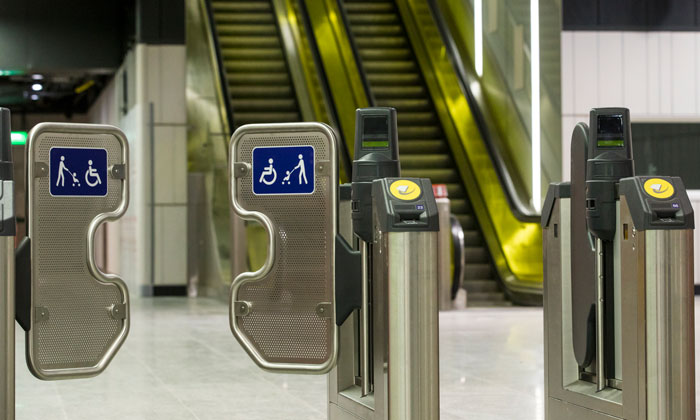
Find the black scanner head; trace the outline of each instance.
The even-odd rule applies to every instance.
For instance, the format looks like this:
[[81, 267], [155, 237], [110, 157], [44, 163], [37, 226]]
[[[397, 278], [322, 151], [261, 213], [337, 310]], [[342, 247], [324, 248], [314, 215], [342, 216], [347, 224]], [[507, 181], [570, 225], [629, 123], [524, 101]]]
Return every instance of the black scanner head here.
[[629, 108], [595, 108], [590, 111], [590, 138], [588, 144], [587, 180], [599, 180], [618, 181], [622, 178], [634, 175], [631, 126]]
[[385, 107], [373, 107], [356, 109], [355, 142], [355, 151], [353, 165], [353, 182], [370, 182], [375, 179], [389, 177], [400, 177], [398, 142], [397, 115], [395, 108]]

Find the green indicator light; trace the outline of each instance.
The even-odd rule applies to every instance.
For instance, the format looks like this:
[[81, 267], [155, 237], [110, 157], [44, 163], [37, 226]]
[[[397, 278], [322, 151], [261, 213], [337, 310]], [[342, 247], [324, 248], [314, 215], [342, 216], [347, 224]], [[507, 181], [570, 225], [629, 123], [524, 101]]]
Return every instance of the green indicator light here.
[[9, 76], [20, 75], [24, 74], [24, 72], [19, 70], [10, 70], [0, 69], [0, 76]]
[[624, 147], [624, 140], [620, 139], [615, 139], [613, 140], [599, 140], [597, 143], [598, 147]]
[[389, 146], [389, 142], [387, 141], [363, 141], [361, 145], [365, 148], [388, 148]]
[[26, 131], [14, 131], [12, 132], [11, 133], [11, 144], [14, 145], [26, 145], [28, 136]]

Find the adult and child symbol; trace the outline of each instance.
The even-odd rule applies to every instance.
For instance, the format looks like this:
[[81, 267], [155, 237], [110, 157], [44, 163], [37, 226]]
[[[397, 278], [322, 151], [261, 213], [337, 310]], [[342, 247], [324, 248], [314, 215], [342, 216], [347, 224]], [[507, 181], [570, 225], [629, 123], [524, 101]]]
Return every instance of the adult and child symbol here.
[[50, 193], [54, 196], [105, 196], [107, 192], [107, 150], [98, 148], [69, 148], [53, 147], [50, 152]]
[[[253, 192], [258, 195], [275, 194], [312, 194], [315, 188], [314, 157], [315, 149], [311, 146], [285, 146], [283, 147], [256, 147], [253, 151]], [[284, 176], [277, 173], [284, 171]]]

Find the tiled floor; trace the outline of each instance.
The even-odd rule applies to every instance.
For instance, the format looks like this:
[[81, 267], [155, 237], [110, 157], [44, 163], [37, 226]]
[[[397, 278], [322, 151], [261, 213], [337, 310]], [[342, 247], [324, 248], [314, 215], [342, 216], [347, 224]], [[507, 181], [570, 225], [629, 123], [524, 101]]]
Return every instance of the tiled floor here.
[[[208, 299], [155, 298], [135, 300], [132, 311], [132, 331], [125, 345], [105, 373], [96, 378], [74, 381], [42, 382], [33, 378], [26, 369], [23, 358], [23, 339], [18, 332], [17, 390], [17, 420], [234, 420], [321, 420], [326, 418], [326, 377], [321, 376], [276, 375], [263, 372], [254, 365], [229, 332], [226, 306], [219, 301]], [[471, 309], [441, 314], [441, 420], [468, 419], [484, 420], [499, 419], [520, 420], [543, 419], [543, 353], [541, 308], [505, 308], [501, 309]]]

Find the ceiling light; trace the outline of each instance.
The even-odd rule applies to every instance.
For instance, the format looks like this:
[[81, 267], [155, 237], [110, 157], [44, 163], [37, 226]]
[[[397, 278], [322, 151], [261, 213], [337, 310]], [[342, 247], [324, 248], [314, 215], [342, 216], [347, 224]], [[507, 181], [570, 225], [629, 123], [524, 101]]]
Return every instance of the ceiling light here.
[[30, 96], [31, 100], [35, 101], [39, 99], [39, 95], [35, 94], [33, 94]]
[[31, 87], [33, 91], [41, 91], [43, 89], [43, 85], [39, 83], [34, 83]]
[[43, 80], [44, 78], [44, 76], [40, 74], [34, 74], [31, 76], [33, 80]]

